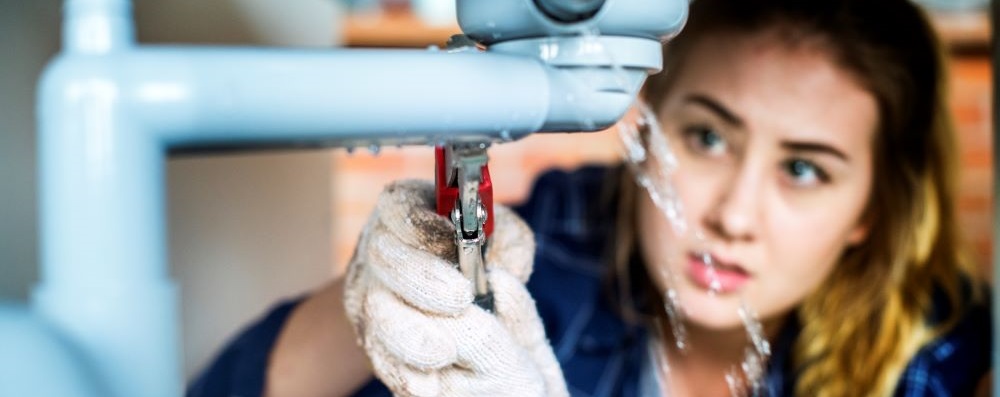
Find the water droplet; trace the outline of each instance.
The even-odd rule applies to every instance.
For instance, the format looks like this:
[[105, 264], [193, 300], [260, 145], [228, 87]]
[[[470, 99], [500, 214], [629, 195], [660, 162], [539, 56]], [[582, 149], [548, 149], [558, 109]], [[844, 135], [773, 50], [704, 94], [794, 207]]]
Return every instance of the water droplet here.
[[429, 45], [427, 48], [428, 51], [435, 52], [440, 50], [440, 47], [437, 45]]
[[732, 395], [736, 396], [755, 395], [767, 395], [764, 380], [765, 364], [770, 354], [770, 346], [763, 334], [762, 327], [755, 313], [747, 306], [746, 302], [742, 300], [738, 313], [748, 334], [750, 345], [745, 348], [743, 359], [738, 368], [734, 368], [731, 372], [738, 381], [736, 388], [730, 387]]
[[679, 351], [686, 352], [687, 346], [687, 341], [686, 328], [684, 324], [684, 314], [679, 296], [676, 287], [676, 279], [667, 267], [661, 267], [661, 276], [667, 286], [664, 298], [664, 307], [674, 340], [675, 344]]
[[346, 146], [345, 148], [348, 154], [349, 155], [353, 155], [355, 148], [354, 146]]
[[749, 338], [756, 352], [762, 356], [770, 356], [771, 352], [769, 343], [763, 333], [762, 325], [759, 321], [755, 312], [750, 309], [744, 301], [738, 311], [739, 316], [743, 322]]
[[500, 138], [505, 142], [509, 142], [513, 140], [513, 138], [510, 131], [508, 130], [502, 130], [500, 133]]
[[710, 296], [714, 296], [718, 294], [721, 290], [722, 289], [721, 284], [718, 279], [714, 279], [710, 281], [709, 290], [709, 292], [708, 290]]
[[368, 149], [371, 153], [371, 154], [376, 156], [379, 154], [380, 150], [380, 146], [377, 144], [373, 144], [369, 145]]
[[661, 130], [653, 112], [641, 102], [636, 102], [637, 122], [627, 117], [615, 125], [622, 145], [622, 157], [639, 184], [648, 194], [656, 206], [664, 215], [679, 234], [686, 232], [686, 225], [680, 200], [672, 181], [672, 175], [677, 167], [665, 160], [673, 157], [665, 134]]
[[729, 391], [731, 396], [744, 396], [744, 388], [743, 383], [740, 379], [739, 375], [736, 373], [735, 369], [732, 369], [726, 373], [725, 378]]

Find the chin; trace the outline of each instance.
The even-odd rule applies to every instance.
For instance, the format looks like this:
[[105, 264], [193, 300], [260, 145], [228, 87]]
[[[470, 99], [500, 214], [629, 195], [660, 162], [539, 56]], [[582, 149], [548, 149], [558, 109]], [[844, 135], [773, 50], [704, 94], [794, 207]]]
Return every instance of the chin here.
[[688, 291], [680, 295], [682, 307], [688, 322], [699, 327], [719, 331], [730, 330], [737, 327], [744, 327], [738, 311], [741, 307], [739, 294], [723, 294], [711, 296], [705, 291]]

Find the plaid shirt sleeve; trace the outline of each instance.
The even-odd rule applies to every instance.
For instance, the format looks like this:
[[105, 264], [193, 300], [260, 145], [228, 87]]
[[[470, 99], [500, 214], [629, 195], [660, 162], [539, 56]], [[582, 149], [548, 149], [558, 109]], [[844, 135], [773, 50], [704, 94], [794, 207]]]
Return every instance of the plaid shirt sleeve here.
[[[975, 394], [977, 386], [991, 368], [992, 337], [991, 308], [986, 304], [977, 304], [968, 308], [958, 324], [950, 331], [921, 349], [908, 365], [898, 383], [895, 396], [915, 397], [932, 396], [971, 396]], [[984, 301], [989, 301], [989, 294]]]

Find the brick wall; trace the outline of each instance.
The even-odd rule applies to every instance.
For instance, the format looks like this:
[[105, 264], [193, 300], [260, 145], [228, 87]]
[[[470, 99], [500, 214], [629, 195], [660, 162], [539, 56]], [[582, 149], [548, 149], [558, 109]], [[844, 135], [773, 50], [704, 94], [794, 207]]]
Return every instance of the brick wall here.
[[959, 202], [959, 222], [976, 260], [986, 277], [991, 274], [993, 212], [992, 207], [993, 191], [992, 164], [992, 86], [990, 61], [987, 57], [966, 56], [953, 58], [951, 64], [951, 90], [949, 98], [958, 132], [962, 165]]
[[[962, 57], [953, 59], [952, 68], [951, 105], [959, 130], [963, 168], [960, 203], [961, 208], [960, 221], [974, 251], [974, 257], [987, 272], [991, 252], [992, 201], [990, 110], [991, 94], [990, 65], [986, 57]], [[374, 204], [376, 197], [386, 183], [401, 178], [433, 179], [433, 150], [429, 147], [408, 147], [403, 149], [385, 148], [376, 156], [362, 149], [351, 154], [338, 150], [333, 159], [334, 174], [333, 189], [334, 242], [333, 246], [334, 272], [340, 272], [349, 259], [358, 234]], [[539, 172], [552, 167], [571, 168], [587, 162], [613, 162], [617, 160], [615, 137], [608, 132], [587, 134], [537, 134], [516, 142], [496, 145], [490, 149], [491, 167], [496, 201], [503, 203], [517, 202], [527, 195], [532, 182]]]

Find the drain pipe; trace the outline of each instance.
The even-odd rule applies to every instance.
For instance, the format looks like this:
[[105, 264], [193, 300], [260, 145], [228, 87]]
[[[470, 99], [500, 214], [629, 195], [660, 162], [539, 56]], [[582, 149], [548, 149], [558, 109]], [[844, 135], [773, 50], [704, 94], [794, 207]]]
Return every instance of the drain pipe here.
[[[606, 0], [592, 19], [575, 24], [557, 23], [520, 2], [458, 0], [459, 12], [468, 18], [462, 28], [489, 50], [362, 50], [136, 46], [129, 0], [65, 0], [63, 51], [48, 65], [39, 84], [38, 115], [41, 280], [31, 295], [35, 312], [75, 348], [112, 397], [140, 396], [171, 397], [181, 395], [177, 293], [167, 268], [164, 167], [168, 151], [217, 147], [334, 146], [484, 142], [518, 139], [534, 132], [596, 130], [613, 123], [627, 110], [647, 73], [660, 70], [660, 40], [678, 31], [686, 18], [687, 1]], [[595, 36], [571, 38], [566, 33], [597, 31]]]

